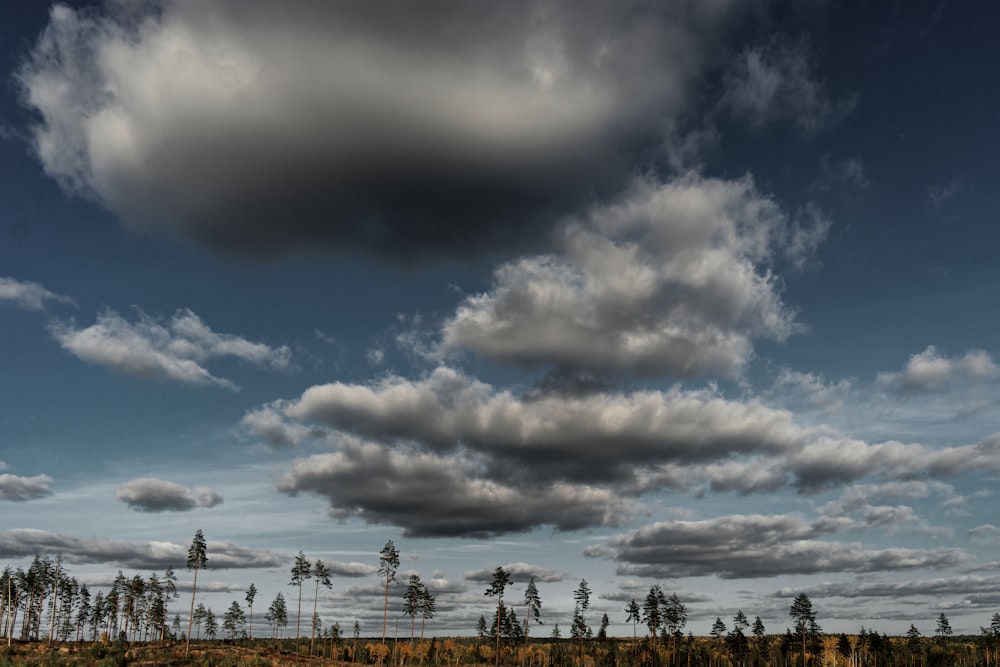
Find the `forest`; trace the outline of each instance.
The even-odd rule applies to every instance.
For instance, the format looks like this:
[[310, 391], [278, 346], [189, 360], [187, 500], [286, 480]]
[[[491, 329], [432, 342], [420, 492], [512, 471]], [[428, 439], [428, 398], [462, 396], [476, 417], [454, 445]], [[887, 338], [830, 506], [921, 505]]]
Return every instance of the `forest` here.
[[[528, 667], [996, 667], [1000, 653], [1000, 613], [995, 613], [977, 636], [955, 636], [944, 612], [937, 617], [934, 636], [924, 637], [913, 624], [904, 636], [891, 636], [863, 627], [854, 635], [824, 633], [808, 595], [799, 593], [790, 606], [785, 630], [770, 633], [759, 616], [751, 620], [741, 609], [728, 622], [717, 616], [707, 637], [685, 632], [689, 612], [679, 598], [654, 584], [642, 600], [632, 599], [621, 613], [633, 630], [631, 638], [608, 635], [609, 615], [603, 614], [595, 631], [588, 616], [592, 591], [583, 579], [574, 593], [574, 611], [565, 637], [557, 622], [541, 636], [542, 600], [534, 578], [528, 582], [521, 601], [504, 597], [512, 577], [499, 566], [484, 593], [490, 609], [479, 617], [474, 636], [439, 637], [431, 626], [436, 610], [436, 598], [416, 573], [408, 576], [402, 600], [391, 600], [409, 619], [408, 636], [388, 635], [389, 586], [398, 580], [399, 553], [391, 539], [379, 553], [378, 575], [384, 587], [381, 635], [362, 637], [357, 620], [348, 634], [337, 623], [325, 624], [318, 611], [321, 590], [332, 586], [329, 565], [320, 560], [311, 561], [300, 551], [290, 570], [291, 597], [279, 591], [264, 610], [254, 583], [220, 615], [197, 600], [197, 576], [208, 564], [207, 542], [198, 529], [188, 550], [187, 569], [192, 571], [191, 599], [171, 605], [179, 596], [176, 573], [168, 566], [164, 572], [128, 577], [120, 571], [111, 585], [94, 593], [70, 573], [61, 556], [35, 556], [28, 568], [6, 566], [0, 576], [0, 665], [243, 665], [252, 666], [357, 663], [382, 667], [484, 665]], [[267, 622], [265, 636], [253, 636], [261, 618]], [[187, 602], [186, 624], [178, 607]]]

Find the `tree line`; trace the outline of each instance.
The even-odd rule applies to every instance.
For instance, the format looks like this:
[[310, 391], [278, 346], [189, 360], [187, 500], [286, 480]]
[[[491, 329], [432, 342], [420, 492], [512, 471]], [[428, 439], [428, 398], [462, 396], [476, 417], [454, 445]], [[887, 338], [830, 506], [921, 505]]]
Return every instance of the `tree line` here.
[[[595, 634], [588, 617], [592, 592], [585, 578], [573, 593], [574, 609], [565, 641], [556, 622], [546, 640], [531, 638], [532, 627], [542, 625], [542, 599], [534, 577], [530, 579], [518, 604], [504, 598], [512, 582], [510, 573], [497, 566], [483, 595], [497, 600], [488, 620], [486, 614], [479, 616], [472, 652], [462, 653], [459, 643], [448, 655], [473, 661], [530, 665], [538, 656], [539, 645], [547, 648], [547, 665], [680, 667], [687, 664], [714, 667], [805, 667], [831, 664], [852, 667], [933, 667], [945, 665], [1000, 667], [1000, 612], [975, 637], [955, 638], [945, 613], [938, 615], [934, 637], [923, 637], [913, 624], [904, 637], [891, 637], [863, 628], [855, 635], [827, 635], [820, 628], [811, 600], [803, 592], [792, 601], [788, 613], [791, 624], [783, 632], [769, 633], [759, 615], [752, 620], [740, 609], [728, 624], [717, 616], [708, 637], [684, 635], [689, 612], [676, 593], [668, 594], [656, 583], [641, 601], [632, 598], [623, 611], [625, 622], [633, 625], [632, 639], [608, 637], [609, 617], [604, 613]], [[5, 567], [0, 577], [0, 635], [7, 640], [76, 642], [118, 639], [130, 642], [182, 641], [187, 651], [192, 640], [224, 638], [253, 640], [253, 614], [258, 590], [251, 582], [242, 601], [234, 600], [220, 620], [212, 609], [197, 601], [197, 575], [210, 565], [206, 539], [198, 529], [189, 548], [186, 567], [193, 572], [187, 630], [183, 628], [179, 612], [170, 620], [170, 602], [178, 598], [176, 573], [169, 565], [164, 571], [128, 577], [120, 571], [108, 588], [95, 593], [68, 572], [61, 557], [36, 556], [26, 569]], [[317, 637], [337, 645], [344, 639], [337, 622], [324, 629], [318, 612], [321, 589], [332, 589], [331, 566], [319, 559], [311, 561], [300, 550], [291, 568], [289, 585], [295, 588], [295, 649], [301, 650], [303, 601], [312, 603], [308, 653], [314, 655]], [[437, 599], [418, 574], [410, 574], [402, 598], [402, 613], [410, 618], [409, 646], [400, 650], [400, 655], [428, 659], [434, 652], [424, 639], [427, 623], [435, 617]], [[365, 645], [363, 659], [382, 665], [390, 653], [387, 631], [390, 586], [396, 579], [400, 558], [392, 539], [379, 553], [378, 575], [384, 586], [382, 641]], [[272, 640], [278, 640], [289, 623], [289, 603], [280, 590], [264, 613]], [[360, 624], [354, 621], [354, 645], [344, 653], [357, 660]], [[523, 609], [523, 620], [514, 609]]]

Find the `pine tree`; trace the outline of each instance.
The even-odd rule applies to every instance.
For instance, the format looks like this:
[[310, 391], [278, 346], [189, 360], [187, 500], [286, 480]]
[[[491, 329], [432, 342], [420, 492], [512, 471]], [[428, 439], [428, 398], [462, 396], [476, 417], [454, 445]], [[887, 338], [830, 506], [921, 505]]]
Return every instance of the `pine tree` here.
[[[318, 595], [320, 584], [328, 589], [332, 589], [331, 575], [331, 571], [327, 565], [320, 560], [317, 559], [313, 569], [313, 573], [316, 580], [316, 587], [314, 595], [314, 608], [313, 615], [314, 619], [318, 618], [317, 614], [318, 602]], [[310, 656], [313, 652], [313, 647], [317, 626], [314, 621], [310, 644]]]
[[312, 576], [312, 567], [310, 561], [306, 559], [302, 551], [300, 550], [295, 559], [291, 573], [290, 585], [298, 586], [298, 599], [296, 631], [296, 651], [299, 647], [298, 640], [301, 636], [300, 625], [301, 627], [301, 610], [302, 588], [304, 582]]
[[185, 653], [189, 655], [190, 647], [190, 640], [194, 611], [197, 582], [198, 569], [207, 567], [207, 544], [201, 529], [198, 529], [189, 548], [187, 561], [186, 565], [188, 569], [194, 569], [194, 577], [192, 589], [191, 609], [190, 613], [188, 634], [187, 639]]
[[247, 590], [245, 597], [249, 610], [249, 623], [248, 627], [249, 631], [249, 638], [252, 642], [253, 637], [252, 633], [253, 627], [253, 606], [255, 598], [257, 594], [257, 590], [254, 584], [252, 582]]
[[502, 600], [505, 588], [511, 584], [509, 574], [501, 567], [497, 567], [494, 572], [491, 584], [484, 594], [491, 597], [496, 596], [498, 600], [496, 627], [496, 637], [497, 641], [496, 654], [496, 662], [499, 666], [501, 655], [501, 631], [500, 624], [504, 616], [502, 612]]
[[391, 582], [394, 582], [399, 565], [399, 553], [392, 540], [388, 540], [380, 552], [380, 563], [378, 574], [385, 578], [385, 590], [383, 616], [382, 649], [379, 654], [378, 664], [381, 666], [383, 660], [387, 626], [387, 613], [389, 586]]

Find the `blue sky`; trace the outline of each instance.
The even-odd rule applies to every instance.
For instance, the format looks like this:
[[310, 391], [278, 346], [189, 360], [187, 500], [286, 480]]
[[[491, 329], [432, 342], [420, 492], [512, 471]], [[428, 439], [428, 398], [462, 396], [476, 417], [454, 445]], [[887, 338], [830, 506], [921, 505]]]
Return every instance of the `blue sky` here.
[[0, 121], [0, 513], [0, 561], [22, 566], [36, 553], [62, 553], [74, 575], [98, 587], [116, 574], [183, 569], [183, 552], [199, 527], [210, 543], [205, 603], [222, 611], [254, 581], [265, 604], [286, 586], [295, 552], [334, 563], [334, 590], [320, 602], [325, 620], [380, 633], [377, 552], [389, 538], [401, 549], [403, 573], [418, 572], [438, 596], [437, 634], [471, 633], [486, 604], [484, 578], [496, 566], [511, 566], [518, 600], [530, 575], [539, 581], [545, 623], [568, 629], [575, 586], [585, 577], [594, 593], [590, 622], [608, 612], [614, 633], [628, 634], [624, 605], [657, 583], [685, 600], [695, 634], [741, 610], [780, 633], [795, 594], [809, 593], [824, 630], [931, 631], [943, 611], [957, 632], [979, 632], [1000, 599], [995, 483], [1000, 468], [995, 241], [998, 157], [997, 9], [988, 3], [681, 2], [352, 3], [109, 0], [103, 4], [7, 3], [2, 30]]

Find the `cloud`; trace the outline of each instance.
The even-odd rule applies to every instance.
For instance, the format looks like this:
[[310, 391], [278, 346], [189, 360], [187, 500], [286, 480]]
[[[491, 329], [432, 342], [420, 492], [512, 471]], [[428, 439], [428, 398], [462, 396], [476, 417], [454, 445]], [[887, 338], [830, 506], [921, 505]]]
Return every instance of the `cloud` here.
[[[527, 583], [532, 577], [538, 582], [562, 582], [573, 576], [566, 572], [539, 567], [522, 562], [517, 562], [501, 566], [515, 583]], [[462, 577], [466, 580], [477, 583], [488, 583], [492, 581], [495, 569], [486, 568], [479, 570], [465, 572]]]
[[709, 69], [730, 29], [764, 3], [674, 1], [669, 3], [540, 1], [448, 3], [402, 7], [382, 0], [363, 3], [242, 0], [162, 1], [150, 6], [107, 2], [100, 9], [82, 12], [56, 4], [46, 29], [16, 74], [25, 104], [39, 115], [31, 143], [46, 172], [68, 189], [100, 202], [134, 229], [165, 228], [222, 250], [270, 255], [325, 246], [407, 258], [439, 254], [464, 257], [537, 238], [555, 216], [594, 196], [620, 190], [636, 165], [656, 156], [666, 126], [689, 106], [693, 82]]
[[[538, 526], [604, 526], [611, 519], [599, 506], [605, 496], [634, 501], [651, 492], [678, 491], [753, 494], [791, 488], [803, 493], [817, 493], [865, 480], [902, 487], [921, 479], [926, 488], [946, 487], [941, 480], [1000, 471], [1000, 434], [973, 444], [947, 447], [892, 441], [870, 443], [846, 436], [832, 428], [800, 426], [789, 411], [770, 408], [757, 399], [729, 400], [714, 390], [563, 392], [515, 394], [474, 379], [448, 367], [440, 367], [420, 381], [389, 376], [371, 385], [334, 383], [310, 387], [298, 399], [275, 401], [264, 407], [275, 421], [320, 435], [338, 451], [297, 461], [278, 485], [286, 493], [311, 492], [328, 499], [333, 517], [355, 516], [371, 523], [389, 523], [415, 534], [473, 535], [523, 531]], [[902, 503], [873, 500], [852, 525], [922, 525]], [[565, 501], [574, 495], [583, 499], [580, 512], [572, 521], [564, 513]], [[431, 497], [416, 504], [393, 494], [407, 488], [406, 497]], [[483, 512], [478, 520], [465, 512]], [[551, 501], [551, 512], [539, 506]]]
[[811, 406], [826, 412], [833, 412], [843, 407], [843, 396], [852, 388], [853, 380], [843, 379], [835, 382], [829, 381], [820, 374], [804, 373], [785, 368], [780, 371], [774, 383], [771, 393], [783, 396], [788, 400], [802, 401]]
[[939, 599], [975, 595], [979, 596], [1000, 594], [1000, 576], [957, 575], [958, 576], [921, 579], [909, 578], [905, 580], [881, 579], [873, 581], [868, 579], [851, 582], [826, 583], [799, 589], [782, 588], [774, 593], [774, 597], [791, 598], [805, 591], [809, 596], [823, 597], [842, 597], [851, 599], [867, 597], [876, 598], [885, 598], [930, 597]]
[[[81, 564], [102, 564], [140, 570], [161, 570], [168, 566], [182, 567], [187, 557], [187, 546], [169, 542], [137, 542], [91, 538], [86, 539], [37, 529], [18, 528], [0, 532], [0, 557], [11, 558], [27, 557], [37, 554], [62, 554], [68, 563]], [[281, 567], [286, 565], [289, 558], [269, 551], [247, 548], [225, 541], [208, 541], [207, 547], [209, 569], [231, 569]]]
[[926, 202], [927, 207], [934, 210], [939, 210], [949, 201], [961, 193], [966, 186], [962, 178], [955, 178], [944, 185], [938, 186], [930, 186], [928, 189], [928, 194]]
[[726, 88], [718, 107], [729, 111], [734, 117], [744, 119], [757, 128], [781, 121], [788, 121], [805, 133], [812, 133], [823, 127], [837, 122], [852, 110], [855, 103], [852, 98], [834, 102], [827, 95], [822, 84], [816, 79], [805, 43], [801, 42], [793, 45], [773, 41], [768, 43], [744, 49], [731, 65], [725, 81]]
[[37, 283], [28, 281], [21, 281], [8, 277], [0, 277], [0, 305], [11, 305], [22, 309], [40, 311], [44, 310], [47, 302], [74, 304], [76, 302], [72, 298], [54, 293]]
[[995, 546], [1000, 544], [1000, 528], [991, 524], [984, 524], [968, 530], [968, 534], [971, 540], [978, 544], [991, 545]]
[[858, 543], [819, 540], [836, 529], [823, 521], [808, 523], [796, 516], [730, 515], [701, 521], [666, 521], [649, 525], [628, 533], [612, 537], [603, 544], [590, 547], [585, 552], [587, 556], [610, 558], [618, 562], [618, 574], [655, 578], [716, 575], [724, 579], [765, 577], [838, 572], [871, 572], [891, 570], [953, 567], [969, 562], [969, 556], [961, 549], [869, 549]]
[[560, 253], [523, 258], [498, 267], [491, 292], [467, 297], [442, 329], [442, 346], [445, 350], [468, 349], [497, 362], [529, 366], [550, 365], [564, 370], [687, 378], [717, 373], [735, 377], [749, 360], [754, 338], [785, 340], [795, 329], [793, 314], [780, 301], [780, 284], [770, 269], [779, 256], [799, 266], [825, 236], [828, 223], [815, 209], [794, 224], [770, 198], [760, 193], [749, 178], [727, 181], [689, 175], [664, 184], [640, 179], [615, 203], [593, 207], [585, 217], [571, 221], [559, 235]]
[[335, 383], [310, 387], [297, 400], [272, 404], [284, 417], [308, 426], [317, 425], [384, 443], [410, 443], [441, 453], [465, 449], [483, 457], [492, 474], [503, 481], [563, 481], [588, 484], [616, 482], [623, 486], [640, 483], [636, 470], [662, 463], [710, 461], [743, 454], [776, 453], [790, 450], [816, 434], [793, 424], [791, 413], [768, 408], [757, 401], [742, 402], [726, 400], [713, 391], [648, 391], [575, 396], [554, 394], [520, 397], [471, 378], [449, 367], [439, 367], [423, 380], [411, 381], [396, 377], [387, 378], [372, 386]]
[[330, 516], [341, 519], [358, 518], [368, 523], [400, 526], [407, 537], [453, 536], [484, 537], [523, 531], [546, 525], [562, 530], [574, 530], [594, 526], [614, 526], [634, 513], [628, 503], [604, 489], [556, 482], [544, 487], [534, 486], [516, 487], [485, 479], [477, 473], [476, 461], [460, 457], [441, 457], [430, 453], [398, 451], [376, 444], [344, 440], [336, 452], [297, 460], [278, 481], [278, 490], [293, 495], [307, 491], [328, 499]]
[[282, 448], [295, 447], [307, 438], [321, 436], [322, 432], [314, 428], [309, 428], [300, 424], [289, 421], [281, 412], [279, 404], [265, 406], [261, 408], [247, 412], [241, 420], [241, 426], [255, 436], [263, 439], [265, 443], [274, 448]]
[[923, 352], [912, 355], [907, 362], [903, 370], [899, 372], [880, 372], [877, 377], [879, 384], [896, 389], [901, 392], [916, 393], [933, 391], [960, 380], [971, 382], [980, 382], [1000, 377], [1000, 369], [989, 354], [982, 350], [971, 350], [960, 358], [949, 358], [941, 355], [935, 346], [930, 345]]
[[820, 174], [816, 181], [809, 186], [811, 190], [827, 191], [842, 188], [848, 188], [862, 190], [867, 189], [871, 183], [863, 163], [860, 159], [853, 157], [836, 162], [831, 161], [829, 154], [823, 154], [820, 158]]
[[333, 561], [324, 563], [329, 567], [332, 574], [339, 577], [358, 578], [374, 575], [377, 571], [376, 567], [369, 564], [357, 562], [346, 562]]
[[115, 498], [125, 503], [131, 509], [143, 512], [188, 511], [197, 508], [211, 508], [223, 503], [223, 498], [212, 489], [204, 487], [187, 488], [172, 482], [151, 478], [139, 478], [126, 483], [119, 488]]
[[276, 370], [288, 370], [291, 366], [291, 353], [287, 345], [275, 348], [230, 334], [219, 334], [213, 331], [192, 311], [181, 308], [166, 325], [137, 309], [137, 320], [131, 323], [112, 310], [99, 315], [95, 324], [80, 330], [73, 323], [55, 322], [50, 326], [50, 332], [60, 345], [86, 363], [103, 366], [117, 373], [156, 382], [176, 382], [193, 385], [212, 385], [234, 390], [240, 390], [234, 382], [213, 375], [200, 364], [210, 359], [221, 357], [232, 357], [256, 366]]
[[[53, 483], [53, 478], [45, 474], [29, 477], [25, 477], [3, 472], [0, 476], [0, 500], [19, 501], [29, 501], [51, 495], [50, 487]], [[0, 463], [0, 470], [6, 470], [6, 464]]]

